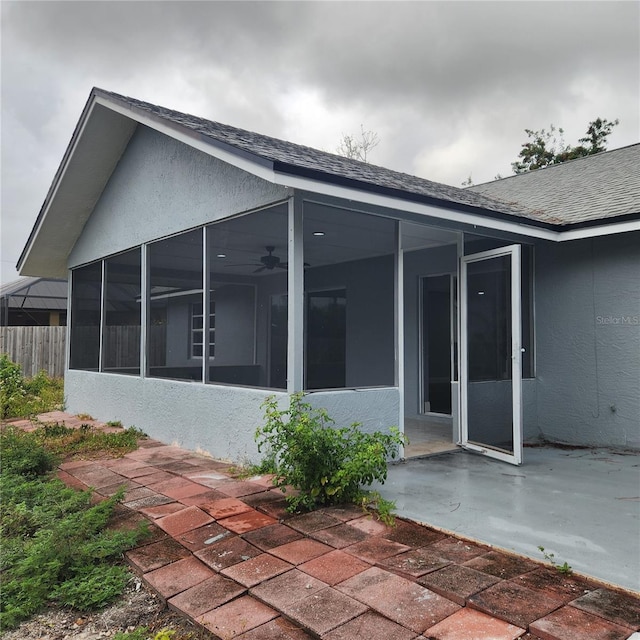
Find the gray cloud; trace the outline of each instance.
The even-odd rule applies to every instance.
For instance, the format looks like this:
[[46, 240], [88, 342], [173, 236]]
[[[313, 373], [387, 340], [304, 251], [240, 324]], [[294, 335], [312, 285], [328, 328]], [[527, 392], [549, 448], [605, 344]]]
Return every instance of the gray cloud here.
[[611, 138], [611, 148], [640, 140], [640, 4], [631, 2], [21, 2], [2, 1], [2, 281], [6, 280], [32, 225], [90, 89], [94, 85], [224, 122], [330, 150], [336, 149], [341, 133], [356, 132], [361, 124], [378, 132], [382, 141], [371, 157], [373, 162], [457, 185], [471, 173], [476, 182], [507, 174], [525, 136], [523, 129], [547, 127], [551, 122], [566, 129], [567, 141], [575, 143], [590, 119], [600, 116], [622, 120]]

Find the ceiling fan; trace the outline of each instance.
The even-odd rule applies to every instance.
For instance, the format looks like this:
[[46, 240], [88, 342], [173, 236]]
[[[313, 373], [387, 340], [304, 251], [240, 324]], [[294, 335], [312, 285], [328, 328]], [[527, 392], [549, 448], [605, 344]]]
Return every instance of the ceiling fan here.
[[230, 267], [249, 266], [259, 267], [252, 272], [257, 273], [267, 270], [273, 270], [277, 268], [282, 269], [287, 269], [287, 264], [282, 262], [280, 257], [273, 255], [275, 248], [274, 246], [266, 246], [267, 255], [265, 255], [259, 258], [259, 262], [246, 264], [227, 265]]
[[[267, 255], [262, 256], [259, 258], [259, 262], [246, 264], [227, 265], [230, 267], [249, 266], [259, 267], [252, 272], [254, 273], [259, 273], [267, 270], [271, 271], [275, 269], [287, 269], [288, 267], [287, 263], [281, 261], [280, 257], [273, 255], [275, 248], [274, 246], [265, 246], [265, 250], [267, 251]], [[304, 267], [308, 267], [309, 263], [304, 263]]]

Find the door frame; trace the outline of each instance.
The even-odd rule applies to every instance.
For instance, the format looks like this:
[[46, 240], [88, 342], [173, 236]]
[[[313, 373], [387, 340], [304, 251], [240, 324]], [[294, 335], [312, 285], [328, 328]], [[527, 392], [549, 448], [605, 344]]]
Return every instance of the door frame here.
[[[522, 398], [521, 295], [521, 247], [519, 243], [460, 257], [460, 276], [458, 286], [460, 294], [460, 306], [459, 385], [460, 445], [466, 449], [493, 458], [516, 465], [522, 464], [523, 419]], [[468, 324], [468, 296], [467, 267], [469, 263], [477, 262], [510, 255], [511, 269], [511, 307], [512, 415], [513, 453], [468, 440]]]

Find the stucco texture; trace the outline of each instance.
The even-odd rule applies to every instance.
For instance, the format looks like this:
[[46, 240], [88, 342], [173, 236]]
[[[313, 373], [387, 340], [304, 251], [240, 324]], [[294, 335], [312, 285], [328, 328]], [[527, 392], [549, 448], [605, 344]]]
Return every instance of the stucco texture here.
[[536, 247], [536, 280], [535, 284], [537, 366], [536, 375], [536, 396], [538, 427], [547, 440], [577, 444], [640, 448], [640, 233], [629, 233], [556, 245], [546, 244]]
[[267, 396], [272, 395], [286, 399], [286, 394], [278, 394], [268, 390], [212, 385], [179, 381], [69, 370], [65, 379], [67, 410], [73, 413], [88, 413], [97, 420], [120, 420], [126, 426], [135, 426], [151, 437], [189, 449], [203, 451], [218, 459], [240, 462], [257, 462], [260, 458], [254, 439], [255, 429], [263, 423], [264, 412], [261, 406]]
[[135, 246], [286, 198], [288, 194], [287, 189], [267, 182], [141, 125], [135, 132], [70, 255], [69, 267], [77, 266]]

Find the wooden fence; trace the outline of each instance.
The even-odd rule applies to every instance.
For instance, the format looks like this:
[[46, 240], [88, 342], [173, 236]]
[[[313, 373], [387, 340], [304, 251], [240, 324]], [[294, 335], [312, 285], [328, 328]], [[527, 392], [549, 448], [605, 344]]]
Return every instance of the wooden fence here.
[[41, 370], [45, 370], [51, 376], [62, 377], [64, 373], [65, 357], [66, 327], [48, 326], [10, 326], [8, 327], [0, 327], [0, 353], [6, 353], [12, 360], [21, 366], [23, 374], [27, 377], [31, 377]]

